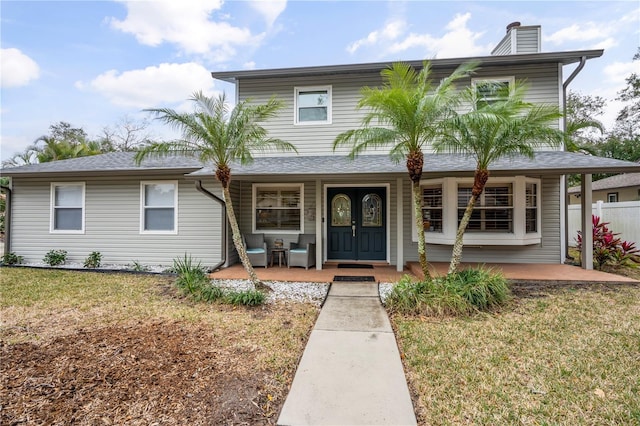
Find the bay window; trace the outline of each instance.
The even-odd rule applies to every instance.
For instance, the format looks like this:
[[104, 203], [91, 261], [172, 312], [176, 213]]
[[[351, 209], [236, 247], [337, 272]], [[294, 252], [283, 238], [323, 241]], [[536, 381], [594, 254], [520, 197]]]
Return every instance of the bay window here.
[[[541, 241], [540, 223], [542, 214], [541, 213], [540, 179], [522, 176], [490, 178], [483, 192], [477, 201], [465, 233], [464, 244], [487, 245], [522, 245], [535, 244]], [[421, 207], [423, 231], [427, 233], [427, 243], [432, 244], [453, 244], [458, 226], [463, 216], [472, 192], [473, 178], [452, 178], [445, 178], [425, 180], [421, 182], [422, 203]], [[415, 241], [417, 241], [417, 231], [414, 224], [413, 235]]]

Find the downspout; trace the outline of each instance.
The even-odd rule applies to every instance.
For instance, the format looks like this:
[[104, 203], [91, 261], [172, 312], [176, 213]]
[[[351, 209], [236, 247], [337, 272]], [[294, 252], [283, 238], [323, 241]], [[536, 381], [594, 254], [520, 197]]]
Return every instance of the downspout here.
[[3, 256], [11, 252], [11, 214], [12, 206], [11, 208], [12, 191], [10, 187], [4, 186], [0, 186], [0, 190], [4, 191], [6, 192], [5, 209], [5, 234], [4, 251]]
[[[563, 84], [562, 89], [563, 87], [563, 131], [566, 132], [567, 124], [566, 110], [567, 94], [567, 90], [569, 85], [581, 71], [584, 67], [586, 63], [586, 56], [582, 56], [580, 59], [580, 63]], [[568, 217], [568, 207], [569, 203], [568, 186], [568, 182], [567, 175], [565, 175], [564, 196], [565, 197], [564, 204], [564, 238], [565, 242], [564, 247], [565, 252], [563, 257], [566, 259], [570, 259], [569, 254], [569, 240]], [[566, 152], [566, 143], [563, 148]]]
[[203, 187], [201, 179], [195, 182], [196, 189], [200, 192], [209, 197], [221, 205], [222, 209], [222, 222], [221, 237], [222, 243], [221, 252], [222, 258], [220, 262], [212, 267], [211, 270], [215, 270], [219, 268], [225, 264], [227, 260], [227, 221], [226, 204], [224, 200], [214, 194]]

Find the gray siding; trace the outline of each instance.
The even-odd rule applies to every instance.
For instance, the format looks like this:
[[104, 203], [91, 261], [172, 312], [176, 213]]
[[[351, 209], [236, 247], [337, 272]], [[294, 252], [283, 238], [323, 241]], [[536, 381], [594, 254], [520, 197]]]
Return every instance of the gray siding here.
[[[560, 177], [544, 177], [542, 181], [542, 226], [541, 243], [533, 245], [521, 246], [486, 246], [480, 247], [466, 246], [463, 251], [463, 262], [489, 263], [493, 262], [506, 263], [559, 263], [560, 257]], [[405, 257], [407, 261], [417, 261], [417, 243], [412, 242], [411, 227], [411, 212], [410, 185], [408, 181], [405, 185], [405, 192], [404, 219], [406, 224], [404, 229]], [[442, 245], [428, 244], [428, 234], [427, 236], [427, 255], [428, 261], [437, 262], [450, 262], [452, 245]]]
[[533, 53], [537, 53], [541, 50], [539, 49], [540, 27], [526, 27], [518, 28], [516, 34], [516, 48], [514, 53], [519, 54]]
[[[363, 112], [356, 109], [361, 86], [375, 86], [380, 84], [380, 77], [377, 73], [349, 75], [287, 78], [253, 79], [239, 81], [238, 86], [240, 100], [250, 98], [255, 102], [265, 102], [274, 95], [285, 105], [276, 118], [269, 120], [264, 126], [272, 137], [283, 139], [295, 145], [300, 155], [332, 155], [333, 151], [333, 143], [337, 135], [347, 130], [360, 127]], [[530, 101], [558, 105], [560, 98], [558, 80], [558, 66], [543, 63], [542, 65], [503, 67], [481, 67], [473, 77], [484, 78], [513, 76], [518, 80], [525, 80], [530, 88], [527, 98]], [[325, 125], [294, 125], [294, 88], [304, 86], [325, 86], [332, 85], [332, 123]], [[335, 151], [335, 155], [344, 155], [349, 151], [349, 147], [342, 147]], [[446, 76], [446, 73], [433, 74], [434, 82]], [[389, 149], [381, 149], [369, 153], [386, 153]], [[470, 84], [469, 78], [459, 84]], [[293, 153], [280, 153], [276, 155], [296, 155]], [[265, 155], [273, 155], [276, 153], [265, 153]]]
[[[134, 261], [150, 265], [171, 265], [174, 258], [188, 253], [208, 267], [218, 263], [221, 257], [221, 211], [218, 204], [196, 190], [193, 181], [186, 181], [179, 176], [164, 176], [160, 179], [141, 178], [113, 179], [65, 179], [71, 182], [85, 182], [85, 234], [72, 234], [50, 233], [50, 181], [41, 180], [13, 179], [12, 251], [24, 257], [26, 262], [39, 262], [50, 249], [63, 249], [68, 251], [68, 261], [82, 263], [91, 251], [100, 251], [103, 264], [130, 264]], [[178, 180], [178, 235], [164, 235], [140, 234], [140, 180]]]

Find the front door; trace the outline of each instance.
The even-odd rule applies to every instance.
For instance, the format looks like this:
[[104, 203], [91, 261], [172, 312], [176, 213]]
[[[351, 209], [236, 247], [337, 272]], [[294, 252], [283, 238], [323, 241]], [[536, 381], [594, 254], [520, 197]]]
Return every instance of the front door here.
[[386, 188], [373, 188], [329, 188], [327, 204], [328, 208], [328, 217], [327, 254], [328, 260], [386, 260]]

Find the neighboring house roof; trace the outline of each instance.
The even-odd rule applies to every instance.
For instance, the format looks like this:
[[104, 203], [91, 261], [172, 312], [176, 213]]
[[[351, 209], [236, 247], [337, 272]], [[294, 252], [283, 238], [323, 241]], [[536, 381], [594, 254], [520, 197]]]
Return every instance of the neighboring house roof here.
[[[181, 156], [157, 157], [148, 157], [139, 166], [135, 164], [134, 152], [118, 152], [45, 163], [2, 169], [1, 174], [5, 176], [82, 176], [116, 174], [121, 175], [160, 174], [170, 172], [186, 173], [195, 178], [213, 175], [212, 165], [204, 165], [197, 159]], [[332, 155], [330, 156], [302, 156], [256, 157], [252, 164], [242, 166], [236, 163], [231, 166], [233, 176], [286, 175], [340, 175], [370, 173], [390, 174], [397, 173], [406, 173], [405, 162], [395, 163], [386, 155], [361, 155], [352, 160], [345, 156]], [[551, 175], [575, 173], [628, 172], [640, 172], [640, 164], [613, 159], [559, 151], [545, 151], [535, 153], [533, 160], [523, 156], [504, 157], [492, 164], [490, 168], [492, 175], [524, 174]], [[467, 175], [473, 172], [476, 164], [472, 158], [463, 154], [427, 154], [425, 156], [424, 175]]]
[[[603, 56], [603, 49], [593, 50], [541, 53], [519, 54], [438, 59], [429, 60], [433, 69], [454, 68], [463, 63], [473, 61], [479, 61], [482, 66], [500, 66], [551, 63], [558, 63], [566, 65], [580, 61], [582, 58], [591, 59]], [[378, 72], [390, 66], [394, 62], [379, 62], [375, 63], [367, 63], [321, 66], [250, 70], [211, 72], [213, 78], [233, 83], [237, 80], [242, 79], [279, 77], [310, 76], [349, 74], [361, 72]], [[411, 61], [400, 61], [421, 69], [424, 60], [413, 60]]]
[[[596, 181], [592, 182], [592, 191], [620, 188], [635, 186], [640, 186], [640, 172], [638, 173], [630, 173], [620, 174]], [[580, 193], [581, 189], [581, 186], [575, 186], [568, 189], [568, 193]]]

